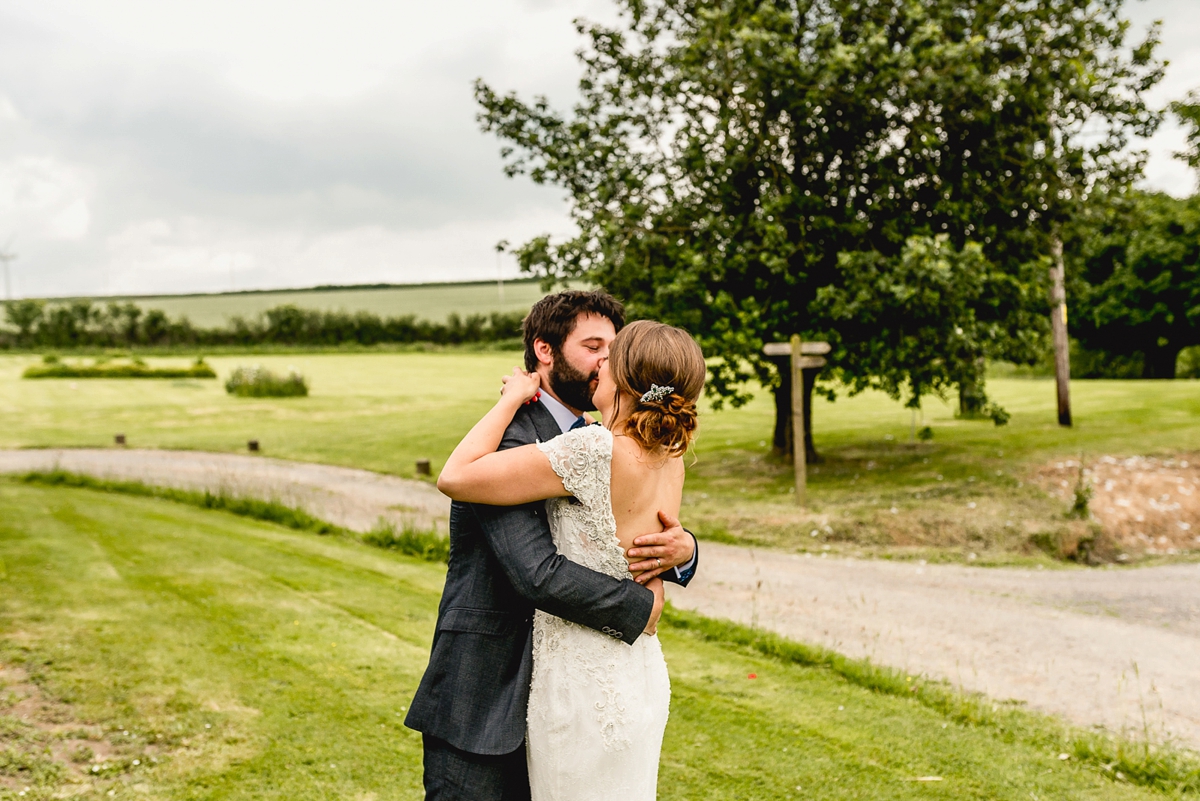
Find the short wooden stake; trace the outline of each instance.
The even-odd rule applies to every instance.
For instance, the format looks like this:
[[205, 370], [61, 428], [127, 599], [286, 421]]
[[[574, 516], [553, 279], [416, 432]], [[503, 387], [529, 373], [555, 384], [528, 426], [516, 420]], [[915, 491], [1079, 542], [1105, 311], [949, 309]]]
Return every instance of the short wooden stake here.
[[429, 459], [418, 459], [416, 462], [416, 471], [417, 475], [431, 476], [431, 465]]
[[126, 445], [126, 435], [122, 433], [115, 434], [114, 440], [115, 444], [123, 446]]
[[259, 441], [257, 440], [248, 440], [248, 450], [251, 452], [259, 452], [260, 448]]

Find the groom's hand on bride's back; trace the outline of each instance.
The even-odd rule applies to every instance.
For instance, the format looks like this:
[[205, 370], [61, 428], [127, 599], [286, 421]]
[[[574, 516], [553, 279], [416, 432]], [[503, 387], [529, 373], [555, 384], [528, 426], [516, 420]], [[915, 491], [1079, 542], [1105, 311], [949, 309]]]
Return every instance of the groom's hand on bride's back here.
[[680, 521], [664, 512], [660, 511], [658, 515], [665, 530], [640, 536], [634, 539], [634, 547], [627, 550], [627, 558], [642, 560], [630, 564], [629, 570], [635, 574], [635, 580], [643, 585], [667, 571], [691, 562], [695, 554], [696, 543], [694, 536], [681, 527]]

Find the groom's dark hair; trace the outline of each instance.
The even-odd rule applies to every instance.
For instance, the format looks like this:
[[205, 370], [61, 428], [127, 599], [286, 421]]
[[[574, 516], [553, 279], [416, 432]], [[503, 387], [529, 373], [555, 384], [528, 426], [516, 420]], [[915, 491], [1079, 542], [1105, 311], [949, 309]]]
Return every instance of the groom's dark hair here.
[[534, 349], [534, 341], [539, 339], [547, 343], [556, 355], [560, 354], [563, 343], [573, 330], [580, 315], [593, 314], [608, 318], [618, 332], [624, 325], [624, 307], [617, 299], [602, 290], [566, 290], [544, 297], [534, 305], [522, 323], [525, 352], [525, 366], [528, 371], [536, 370], [538, 362]]

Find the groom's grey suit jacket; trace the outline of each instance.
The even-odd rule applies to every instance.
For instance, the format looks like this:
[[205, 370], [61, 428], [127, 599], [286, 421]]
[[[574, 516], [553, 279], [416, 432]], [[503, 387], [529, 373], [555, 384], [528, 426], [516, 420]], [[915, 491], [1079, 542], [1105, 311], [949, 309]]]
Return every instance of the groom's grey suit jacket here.
[[[409, 727], [441, 739], [466, 752], [485, 755], [508, 754], [523, 746], [526, 727], [526, 712], [532, 668], [532, 616], [535, 608], [605, 633], [632, 644], [642, 632], [652, 612], [653, 593], [630, 580], [620, 580], [589, 570], [558, 554], [551, 536], [544, 500], [511, 508], [453, 502], [450, 517], [450, 558], [434, 636], [430, 660], [404, 723]], [[521, 407], [505, 434], [500, 450], [548, 440], [562, 433], [552, 415], [539, 401]]]

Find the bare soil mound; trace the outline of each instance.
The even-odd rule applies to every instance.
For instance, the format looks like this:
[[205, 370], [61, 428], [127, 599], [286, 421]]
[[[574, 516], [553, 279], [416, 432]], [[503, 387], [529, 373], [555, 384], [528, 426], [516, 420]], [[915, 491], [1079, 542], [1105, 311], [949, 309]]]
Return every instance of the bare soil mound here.
[[1088, 507], [1092, 520], [1127, 554], [1144, 555], [1174, 555], [1189, 551], [1200, 551], [1200, 455], [1165, 458], [1138, 456], [1121, 457], [1106, 455], [1095, 459], [1055, 461], [1037, 470], [1037, 482], [1052, 496], [1071, 506], [1077, 492], [1090, 492]]

